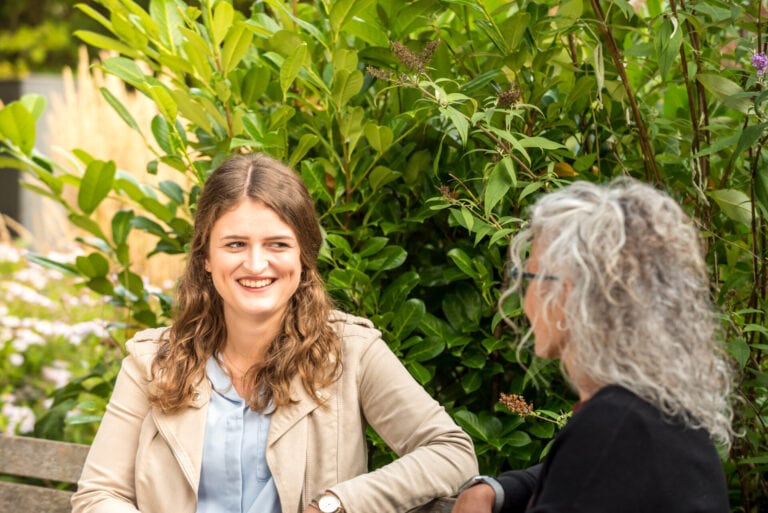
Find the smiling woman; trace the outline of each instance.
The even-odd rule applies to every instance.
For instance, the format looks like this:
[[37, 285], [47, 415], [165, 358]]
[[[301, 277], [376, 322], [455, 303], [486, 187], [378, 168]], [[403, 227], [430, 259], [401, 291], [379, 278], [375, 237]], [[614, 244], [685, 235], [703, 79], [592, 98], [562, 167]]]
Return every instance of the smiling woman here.
[[[73, 501], [74, 511], [211, 512], [405, 512], [436, 497], [451, 495], [477, 468], [472, 441], [406, 371], [369, 321], [333, 310], [315, 264], [323, 240], [312, 200], [303, 182], [291, 169], [264, 154], [233, 157], [216, 169], [207, 181], [198, 202], [188, 264], [178, 284], [174, 322], [170, 328], [143, 331], [128, 342], [129, 356], [125, 359], [108, 408], [95, 439]], [[401, 458], [368, 474], [365, 430], [370, 425]]]

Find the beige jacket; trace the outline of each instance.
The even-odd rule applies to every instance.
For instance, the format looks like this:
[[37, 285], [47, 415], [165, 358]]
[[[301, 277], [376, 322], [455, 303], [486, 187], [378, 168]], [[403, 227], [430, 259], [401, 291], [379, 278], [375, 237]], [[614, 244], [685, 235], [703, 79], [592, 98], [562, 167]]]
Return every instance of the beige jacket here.
[[[372, 513], [403, 512], [438, 496], [452, 496], [460, 485], [478, 470], [471, 440], [409, 374], [369, 321], [335, 311], [330, 321], [342, 338], [342, 376], [337, 382], [320, 392], [326, 402], [322, 407], [306, 393], [297, 378], [292, 388], [294, 403], [277, 409], [271, 421], [266, 457], [279, 493], [283, 513], [301, 513], [311, 499], [328, 488], [338, 495], [348, 513]], [[91, 448], [77, 490], [72, 499], [74, 513], [96, 512], [195, 513], [206, 416], [211, 387], [207, 380], [196, 390], [194, 404], [181, 413], [167, 415], [148, 404], [147, 391], [150, 369], [163, 329], [155, 329], [139, 332], [127, 345], [129, 352], [122, 365], [111, 400]], [[369, 424], [400, 457], [384, 467], [368, 473], [365, 428]]]

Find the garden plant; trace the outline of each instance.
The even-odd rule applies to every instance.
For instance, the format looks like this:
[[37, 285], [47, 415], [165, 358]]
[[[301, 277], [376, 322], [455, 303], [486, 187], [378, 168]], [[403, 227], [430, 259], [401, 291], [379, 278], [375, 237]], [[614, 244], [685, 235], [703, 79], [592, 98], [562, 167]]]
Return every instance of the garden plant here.
[[[762, 3], [743, 0], [415, 0], [266, 0], [245, 6], [224, 0], [98, 0], [78, 5], [104, 32], [78, 31], [76, 36], [91, 47], [114, 52], [98, 65], [156, 103], [157, 113], [147, 131], [107, 88], [101, 91], [128, 127], [140, 132], [156, 157], [145, 164], [150, 174], [167, 167], [179, 176], [152, 187], [116, 166], [110, 157], [72, 148], [70, 164], [63, 165], [35, 150], [35, 122], [46, 108], [43, 97], [29, 96], [0, 109], [0, 140], [5, 143], [2, 165], [18, 167], [36, 180], [27, 187], [61, 204], [81, 233], [83, 253], [70, 263], [37, 254], [26, 258], [58, 270], [109, 301], [108, 344], [118, 348], [139, 328], [167, 324], [172, 306], [170, 291], [147, 287], [129, 250], [134, 231], [157, 238], [150, 255], [185, 253], [198, 191], [213, 168], [233, 152], [265, 151], [299, 170], [315, 199], [326, 238], [320, 260], [330, 293], [342, 309], [370, 318], [411, 372], [473, 437], [483, 473], [538, 463], [575, 399], [554, 365], [541, 362], [516, 343], [527, 328], [518, 297], [500, 306], [512, 322], [503, 322], [497, 303], [506, 281], [505, 254], [509, 236], [520, 229], [523, 209], [539, 194], [573, 180], [601, 181], [627, 174], [664, 189], [683, 204], [706, 238], [713, 297], [721, 310], [724, 342], [738, 372], [734, 446], [723, 458], [734, 512], [768, 510], [768, 326], [766, 322], [768, 211], [766, 49]], [[50, 411], [39, 418], [36, 434], [53, 438], [71, 436], [71, 425], [96, 424], [121, 354], [105, 350], [98, 361], [53, 395]], [[98, 223], [92, 214], [107, 197], [125, 203], [108, 223]], [[371, 433], [372, 465], [391, 457]]]

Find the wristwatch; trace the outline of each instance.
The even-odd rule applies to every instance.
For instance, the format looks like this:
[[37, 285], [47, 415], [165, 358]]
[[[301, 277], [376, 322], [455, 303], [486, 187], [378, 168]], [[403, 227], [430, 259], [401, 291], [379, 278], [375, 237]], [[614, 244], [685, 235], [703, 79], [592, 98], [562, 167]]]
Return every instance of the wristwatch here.
[[471, 487], [483, 483], [488, 485], [493, 488], [495, 495], [495, 499], [492, 513], [500, 513], [504, 503], [504, 491], [501, 485], [495, 478], [485, 475], [478, 475], [471, 478], [460, 487], [458, 491], [459, 494]]
[[311, 501], [322, 513], [343, 513], [344, 509], [338, 497], [330, 492], [325, 492]]

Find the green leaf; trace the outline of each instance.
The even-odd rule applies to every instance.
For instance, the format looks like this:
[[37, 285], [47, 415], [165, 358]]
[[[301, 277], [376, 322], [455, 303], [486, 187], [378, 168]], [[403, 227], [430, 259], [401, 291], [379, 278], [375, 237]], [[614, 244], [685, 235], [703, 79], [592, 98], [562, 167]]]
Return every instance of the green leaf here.
[[331, 27], [334, 34], [339, 33], [350, 20], [360, 12], [366, 9], [374, 0], [337, 0], [332, 3], [330, 14]]
[[456, 129], [461, 139], [463, 145], [466, 145], [468, 137], [469, 123], [467, 119], [458, 111], [452, 107], [448, 106], [440, 110], [452, 123]]
[[[401, 340], [408, 336], [421, 322], [426, 312], [426, 308], [424, 302], [418, 299], [412, 298], [402, 303], [395, 312], [392, 324], [393, 326], [393, 332], [396, 338]], [[421, 361], [435, 357], [431, 356], [426, 358], [421, 359], [417, 357], [412, 357], [417, 361]], [[420, 346], [426, 345], [426, 341]], [[437, 354], [442, 351], [441, 347]]]
[[134, 211], [127, 209], [121, 209], [113, 216], [111, 224], [112, 230], [112, 239], [116, 246], [118, 246], [125, 243], [132, 228], [132, 221], [135, 216]]
[[750, 355], [750, 349], [748, 344], [741, 338], [734, 338], [728, 342], [726, 347], [728, 352], [738, 363], [740, 369], [743, 369], [746, 365]]
[[743, 192], [733, 189], [724, 189], [710, 192], [709, 196], [713, 198], [720, 207], [725, 215], [729, 218], [733, 220], [747, 225], [751, 225], [752, 215], [751, 202], [748, 196]]
[[308, 52], [306, 43], [302, 43], [296, 47], [292, 54], [284, 60], [282, 67], [280, 69], [279, 80], [284, 99], [286, 97], [288, 90], [298, 75], [308, 56]]
[[433, 373], [417, 361], [406, 361], [406, 367], [414, 378], [421, 384], [424, 385], [428, 383], [432, 380]]
[[387, 151], [391, 145], [394, 137], [391, 129], [387, 126], [380, 126], [372, 122], [365, 125], [364, 133], [370, 145], [380, 154], [381, 154]]
[[363, 85], [363, 74], [357, 70], [350, 71], [344, 70], [339, 70], [334, 76], [332, 93], [333, 101], [338, 111], [342, 111], [352, 97], [354, 97], [361, 89]]
[[124, 105], [105, 87], [100, 87], [99, 89], [105, 99], [127, 124], [137, 132], [142, 133], [136, 121]]
[[513, 185], [513, 181], [506, 165], [499, 161], [492, 171], [489, 177], [484, 193], [484, 205], [486, 216], [488, 216], [493, 208], [505, 197]]
[[145, 89], [144, 88], [145, 75], [139, 67], [133, 60], [122, 57], [107, 58], [103, 63], [103, 67], [109, 72], [133, 86], [141, 90]]
[[369, 176], [369, 180], [373, 192], [375, 192], [385, 185], [395, 180], [401, 176], [401, 173], [392, 170], [383, 166], [376, 166]]
[[35, 120], [32, 114], [19, 102], [13, 102], [0, 109], [0, 139], [6, 141], [17, 148], [25, 155], [30, 156], [34, 147], [36, 133]]
[[294, 168], [303, 159], [307, 152], [316, 146], [320, 139], [316, 134], [303, 134], [301, 137], [296, 147], [290, 155], [288, 162], [289, 167]]
[[659, 72], [662, 79], [666, 79], [668, 71], [679, 55], [680, 47], [682, 43], [682, 30], [675, 17], [663, 17], [660, 22], [654, 39], [654, 43], [659, 67]]
[[28, 253], [25, 257], [27, 260], [35, 263], [47, 268], [56, 270], [70, 276], [78, 276], [79, 274], [75, 265], [57, 261], [47, 257], [32, 253]]
[[179, 205], [183, 205], [185, 203], [184, 196], [184, 192], [180, 185], [175, 182], [168, 180], [164, 180], [159, 183], [159, 189], [170, 199], [174, 202]]
[[138, 57], [138, 52], [131, 47], [113, 38], [95, 32], [84, 30], [77, 30], [72, 34], [88, 45], [97, 48], [105, 50], [110, 50], [129, 57]]
[[109, 262], [104, 256], [98, 253], [92, 253], [86, 256], [78, 256], [76, 259], [76, 267], [83, 275], [89, 278], [104, 277], [109, 273]]
[[78, 192], [78, 206], [82, 212], [89, 214], [93, 212], [108, 194], [112, 188], [116, 171], [116, 164], [112, 161], [106, 162], [95, 160], [88, 164]]
[[372, 258], [368, 260], [367, 269], [375, 271], [384, 271], [394, 269], [401, 266], [404, 263], [408, 253], [401, 246], [390, 246], [385, 248]]
[[22, 96], [19, 101], [33, 117], [36, 120], [40, 120], [45, 110], [47, 102], [45, 97], [39, 94], [29, 93]]
[[448, 252], [448, 255], [451, 259], [464, 274], [474, 279], [479, 279], [479, 275], [473, 264], [472, 260], [462, 249], [454, 248]]
[[157, 25], [158, 35], [161, 43], [172, 53], [176, 53], [177, 47], [181, 44], [182, 38], [179, 28], [185, 25], [179, 11], [179, 5], [172, 0], [151, 0], [149, 6], [149, 13], [152, 19]]
[[168, 120], [170, 120], [169, 124], [173, 123], [176, 119], [178, 111], [178, 107], [169, 90], [163, 85], [153, 85], [146, 88], [147, 92], [154, 102], [162, 115]]
[[216, 3], [213, 14], [212, 27], [213, 44], [218, 47], [224, 39], [234, 20], [234, 9], [230, 2], [219, 1], [221, 2]]
[[749, 98], [744, 95], [744, 91], [741, 86], [719, 74], [711, 73], [698, 73], [695, 78], [710, 92], [727, 106], [743, 113], [747, 113], [751, 105]]
[[107, 240], [107, 239], [100, 226], [97, 222], [85, 216], [77, 214], [71, 214], [67, 217], [75, 226], [79, 227], [103, 241]]
[[445, 348], [445, 342], [439, 338], [433, 337], [428, 337], [415, 346], [410, 349], [405, 357], [406, 361], [417, 362], [424, 362], [432, 359], [442, 353]]
[[[253, 33], [247, 30], [244, 23], [239, 23], [232, 27], [225, 40], [221, 54], [222, 68], [222, 74], [227, 75], [237, 66], [246, 54], [251, 46], [253, 38]], [[218, 5], [224, 5], [223, 3]]]

